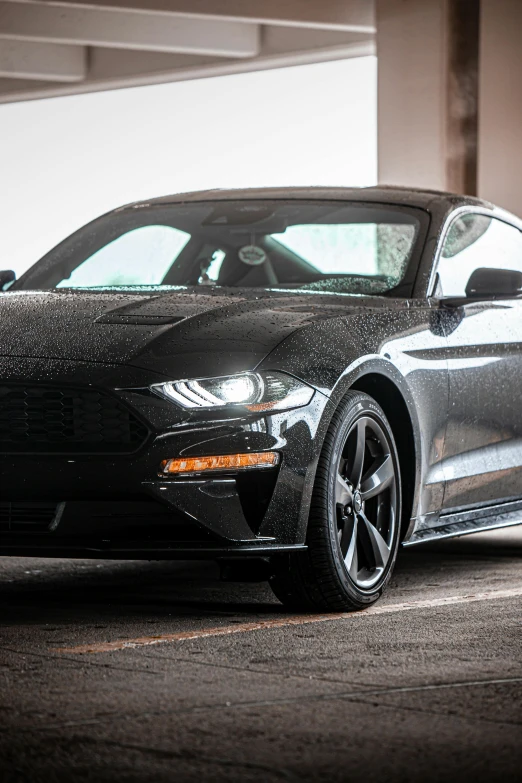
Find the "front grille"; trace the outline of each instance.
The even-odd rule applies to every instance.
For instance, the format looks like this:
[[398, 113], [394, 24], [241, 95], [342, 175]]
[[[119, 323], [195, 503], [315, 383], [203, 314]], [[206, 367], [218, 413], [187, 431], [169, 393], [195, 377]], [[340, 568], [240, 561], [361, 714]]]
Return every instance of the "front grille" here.
[[41, 386], [14, 386], [0, 385], [0, 453], [129, 453], [135, 451], [144, 441], [147, 436], [147, 429], [129, 410], [116, 399], [106, 394], [91, 389], [69, 388], [63, 389]]
[[31, 502], [0, 502], [0, 531], [10, 531], [14, 532], [27, 531], [46, 531], [54, 520], [57, 512], [57, 503]]

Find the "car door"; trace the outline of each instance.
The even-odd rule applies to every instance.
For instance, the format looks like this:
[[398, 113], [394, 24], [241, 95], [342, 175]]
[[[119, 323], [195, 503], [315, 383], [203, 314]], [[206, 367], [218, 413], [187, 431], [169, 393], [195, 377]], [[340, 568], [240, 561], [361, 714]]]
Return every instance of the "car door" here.
[[[444, 322], [447, 339], [449, 382], [449, 412], [442, 464], [446, 483], [443, 511], [474, 507], [522, 497], [522, 300], [518, 298], [496, 298], [484, 296], [479, 299], [466, 298], [466, 285], [472, 273], [478, 269], [502, 269], [522, 271], [522, 235], [519, 227], [484, 211], [463, 212], [454, 218], [444, 239], [437, 265], [437, 295], [446, 311]], [[453, 297], [462, 297], [461, 301], [450, 302]]]

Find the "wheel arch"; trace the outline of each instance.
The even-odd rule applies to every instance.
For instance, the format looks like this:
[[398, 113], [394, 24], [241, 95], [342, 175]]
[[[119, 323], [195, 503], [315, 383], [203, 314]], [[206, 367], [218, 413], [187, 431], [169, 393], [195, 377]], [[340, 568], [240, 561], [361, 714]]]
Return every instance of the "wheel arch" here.
[[377, 372], [371, 372], [361, 376], [351, 385], [350, 389], [368, 394], [378, 403], [383, 410], [392, 430], [398, 451], [402, 486], [402, 503], [401, 540], [405, 537], [411, 520], [414, 501], [417, 470], [417, 460], [413, 422], [407, 404], [401, 391], [395, 383], [388, 377]]

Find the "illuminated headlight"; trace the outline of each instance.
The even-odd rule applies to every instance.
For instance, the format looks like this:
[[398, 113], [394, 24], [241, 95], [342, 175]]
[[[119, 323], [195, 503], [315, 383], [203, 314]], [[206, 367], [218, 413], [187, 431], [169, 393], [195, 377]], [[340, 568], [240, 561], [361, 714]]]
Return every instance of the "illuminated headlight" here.
[[187, 408], [208, 408], [228, 406], [242, 406], [253, 412], [283, 410], [303, 406], [309, 403], [314, 393], [314, 389], [290, 376], [280, 372], [264, 372], [260, 373], [248, 372], [234, 375], [211, 378], [168, 382], [151, 386], [152, 391]]

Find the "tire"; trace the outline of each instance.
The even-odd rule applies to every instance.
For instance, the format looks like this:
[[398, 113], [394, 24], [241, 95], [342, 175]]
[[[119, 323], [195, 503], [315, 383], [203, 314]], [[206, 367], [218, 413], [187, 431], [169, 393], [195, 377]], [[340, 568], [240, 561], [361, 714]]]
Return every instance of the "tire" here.
[[286, 607], [295, 611], [348, 611], [364, 609], [378, 600], [390, 579], [396, 559], [400, 533], [401, 509], [401, 485], [398, 455], [391, 428], [382, 409], [369, 395], [352, 391], [347, 393], [332, 418], [319, 459], [311, 502], [306, 542], [308, 547], [306, 552], [290, 555], [274, 564], [274, 575], [270, 582], [273, 592]]

